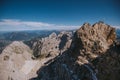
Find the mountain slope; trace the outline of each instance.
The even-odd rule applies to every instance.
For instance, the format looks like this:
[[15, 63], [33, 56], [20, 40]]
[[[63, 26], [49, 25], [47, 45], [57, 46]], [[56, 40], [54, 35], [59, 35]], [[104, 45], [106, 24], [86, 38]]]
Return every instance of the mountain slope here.
[[22, 42], [15, 41], [13, 42], [4, 49], [0, 56], [0, 79], [3, 80], [19, 80], [17, 79], [21, 80], [25, 80], [25, 76], [26, 77], [20, 70], [23, 66], [24, 65], [26, 60], [31, 60], [31, 52], [32, 52], [29, 47]]

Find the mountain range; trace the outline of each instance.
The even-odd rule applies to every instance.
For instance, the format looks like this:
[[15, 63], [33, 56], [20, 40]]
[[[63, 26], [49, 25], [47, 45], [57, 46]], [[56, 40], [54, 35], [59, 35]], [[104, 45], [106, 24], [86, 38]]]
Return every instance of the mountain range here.
[[120, 30], [102, 22], [98, 22], [92, 25], [88, 23], [84, 23], [80, 28], [75, 31], [74, 30], [66, 31], [35, 31], [5, 32], [1, 32], [0, 35], [0, 48], [1, 52], [0, 57], [0, 80], [120, 80], [120, 67], [119, 69], [120, 63]]

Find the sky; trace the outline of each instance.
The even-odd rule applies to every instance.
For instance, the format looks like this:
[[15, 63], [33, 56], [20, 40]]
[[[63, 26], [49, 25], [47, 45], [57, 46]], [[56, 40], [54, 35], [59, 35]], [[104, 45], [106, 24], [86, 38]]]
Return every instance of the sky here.
[[120, 25], [120, 0], [0, 0], [0, 31], [24, 30], [42, 30], [65, 29], [75, 29], [80, 27], [83, 23], [88, 22], [91, 24], [93, 24], [99, 21], [104, 21], [104, 22], [113, 26], [119, 27]]

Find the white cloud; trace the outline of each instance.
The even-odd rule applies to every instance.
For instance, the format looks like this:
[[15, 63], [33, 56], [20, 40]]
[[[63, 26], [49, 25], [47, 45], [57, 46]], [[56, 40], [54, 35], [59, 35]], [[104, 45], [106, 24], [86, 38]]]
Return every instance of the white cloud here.
[[120, 29], [120, 26], [112, 26], [115, 27], [116, 29]]
[[17, 20], [6, 19], [2, 19], [0, 23], [0, 26], [8, 25], [9, 26], [14, 26], [21, 25], [21, 22]]
[[0, 25], [4, 25], [13, 26], [24, 25], [29, 26], [40, 27], [43, 26], [41, 27], [46, 26], [53, 26], [55, 24], [50, 24], [41, 22], [37, 22], [25, 21], [16, 20], [8, 19], [2, 19], [2, 22], [1, 20]]
[[29, 26], [39, 27], [43, 26], [41, 27], [45, 26], [49, 27], [50, 26], [54, 26], [54, 24], [50, 24], [41, 22], [22, 22], [22, 24]]
[[[19, 29], [23, 28], [21, 26], [24, 26], [24, 29], [25, 27], [29, 27], [30, 30], [30, 28], [33, 29], [34, 31], [35, 29], [42, 30], [42, 29], [49, 29], [49, 30], [52, 30], [52, 29], [64, 29], [64, 30], [75, 29], [79, 28], [79, 26], [57, 25], [55, 24], [44, 23], [45, 22], [21, 21], [21, 20], [16, 20], [16, 19], [3, 19], [0, 21], [0, 27], [2, 29], [4, 28], [4, 26], [6, 26], [10, 28], [10, 27], [15, 27]], [[1, 27], [2, 27], [2, 28]], [[5, 27], [6, 28], [6, 27]], [[19, 28], [18, 27], [19, 27]], [[23, 30], [23, 29], [22, 29]]]

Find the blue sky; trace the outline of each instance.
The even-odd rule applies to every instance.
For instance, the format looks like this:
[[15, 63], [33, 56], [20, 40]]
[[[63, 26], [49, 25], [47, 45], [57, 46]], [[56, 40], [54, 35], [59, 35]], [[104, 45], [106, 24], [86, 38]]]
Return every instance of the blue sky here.
[[77, 28], [83, 24], [84, 22], [88, 22], [92, 24], [96, 22], [101, 20], [108, 24], [115, 26], [120, 26], [120, 1], [118, 0], [0, 0], [0, 31], [9, 30], [26, 30], [51, 29], [68, 29]]

